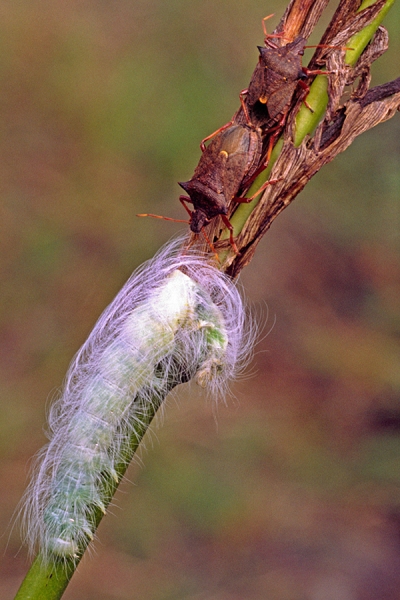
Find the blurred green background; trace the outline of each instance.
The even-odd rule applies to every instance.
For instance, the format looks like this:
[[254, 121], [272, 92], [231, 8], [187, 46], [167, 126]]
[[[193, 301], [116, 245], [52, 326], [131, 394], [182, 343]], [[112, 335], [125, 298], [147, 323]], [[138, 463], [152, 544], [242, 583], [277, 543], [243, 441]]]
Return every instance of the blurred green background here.
[[[240, 279], [264, 329], [253, 364], [233, 388], [235, 397], [218, 407], [186, 385], [170, 400], [142, 455], [143, 463], [132, 466], [115, 502], [110, 514], [102, 523], [94, 553], [84, 559], [65, 596], [66, 600], [173, 600], [391, 600], [400, 599], [400, 175], [400, 120], [398, 116], [361, 137], [312, 181], [293, 205], [276, 221]], [[238, 106], [238, 92], [246, 86], [257, 60], [256, 44], [262, 44], [261, 18], [272, 11], [277, 15], [267, 24], [271, 30], [284, 11], [284, 2], [201, 0], [161, 2], [156, 0], [3, 0], [0, 5], [0, 261], [2, 293], [0, 299], [0, 450], [2, 559], [0, 570], [0, 598], [12, 598], [29, 564], [17, 530], [9, 524], [24, 489], [31, 456], [46, 442], [43, 430], [46, 408], [63, 379], [69, 363], [106, 305], [111, 301], [133, 269], [185, 225], [135, 217], [135, 213], [148, 211], [185, 219], [176, 181], [189, 179], [198, 160], [200, 140], [229, 119]], [[400, 11], [398, 2], [386, 19], [392, 43], [388, 53], [373, 66], [374, 85], [398, 77]], [[310, 41], [317, 44], [322, 27]]]

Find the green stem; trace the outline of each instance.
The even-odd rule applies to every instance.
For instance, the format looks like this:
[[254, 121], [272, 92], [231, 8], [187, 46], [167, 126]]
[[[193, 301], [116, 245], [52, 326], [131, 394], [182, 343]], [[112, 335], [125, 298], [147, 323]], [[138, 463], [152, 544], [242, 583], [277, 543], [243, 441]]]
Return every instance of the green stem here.
[[[307, 96], [307, 102], [313, 110], [312, 113], [303, 103], [296, 117], [296, 126], [294, 144], [296, 147], [300, 145], [306, 135], [311, 134], [317, 126], [326, 110], [328, 103], [328, 80], [326, 75], [317, 75], [310, 87], [309, 93]], [[348, 40], [347, 44], [349, 48], [346, 53], [345, 61], [348, 66], [354, 67], [362, 53], [370, 41], [395, 0], [387, 0], [387, 1], [378, 15], [372, 22]], [[365, 0], [361, 5], [359, 11], [360, 11], [374, 4], [374, 0]]]
[[[355, 66], [356, 63], [361, 54], [374, 35], [377, 29], [393, 4], [394, 4], [395, 0], [387, 0], [381, 11], [373, 21], [349, 40], [348, 45], [350, 49], [346, 53], [346, 63], [350, 66]], [[360, 7], [359, 11], [369, 7], [375, 3], [374, 0], [364, 0]]]

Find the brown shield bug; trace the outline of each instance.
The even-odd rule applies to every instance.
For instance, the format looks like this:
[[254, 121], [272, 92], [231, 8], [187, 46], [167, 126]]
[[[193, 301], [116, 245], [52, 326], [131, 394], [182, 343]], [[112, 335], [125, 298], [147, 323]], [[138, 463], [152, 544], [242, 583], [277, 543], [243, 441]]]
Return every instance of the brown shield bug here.
[[306, 38], [300, 36], [283, 46], [279, 46], [270, 40], [274, 38], [284, 38], [284, 33], [268, 34], [266, 27], [266, 21], [274, 15], [269, 15], [262, 20], [265, 46], [258, 46], [260, 55], [259, 62], [248, 88], [241, 92], [241, 97], [246, 96], [246, 105], [244, 109], [246, 120], [250, 120], [248, 109], [253, 110], [259, 102], [266, 107], [269, 119], [276, 120], [279, 115], [283, 115], [281, 119], [283, 122], [297, 86], [301, 86], [304, 90], [308, 91], [309, 87], [305, 82], [309, 75], [315, 74], [327, 74], [327, 71], [310, 70], [302, 66], [302, 59], [306, 45]]
[[259, 67], [256, 71], [248, 89], [242, 92], [246, 97], [246, 106], [251, 109], [258, 102], [266, 106], [269, 117], [274, 120], [289, 107], [292, 98], [298, 84], [306, 79], [308, 75], [307, 70], [302, 67], [301, 60], [306, 44], [306, 38], [300, 37], [282, 47], [259, 46], [260, 58]]
[[[232, 199], [239, 203], [248, 203], [268, 185], [276, 182], [274, 180], [267, 181], [251, 198], [239, 197], [239, 193], [249, 185], [258, 169], [262, 150], [262, 139], [260, 130], [249, 124], [229, 124], [214, 134], [210, 143], [204, 149], [199, 162], [191, 179], [186, 182], [180, 182], [179, 185], [187, 192], [188, 196], [180, 196], [180, 200], [190, 217], [189, 222], [191, 231], [196, 234], [200, 233], [207, 224], [219, 214], [230, 233], [230, 243], [235, 252], [239, 253], [233, 238], [233, 228], [227, 216], [229, 205]], [[141, 214], [140, 216], [150, 216], [175, 221], [179, 220], [152, 214]], [[194, 210], [188, 209], [187, 202], [192, 204]]]
[[[306, 38], [299, 36], [294, 40], [283, 46], [278, 46], [270, 39], [274, 37], [283, 37], [283, 34], [269, 35], [266, 30], [265, 23], [266, 18], [262, 20], [265, 37], [265, 46], [258, 46], [260, 55], [259, 61], [248, 88], [242, 91], [240, 95], [241, 103], [246, 120], [252, 122], [262, 128], [263, 134], [269, 136], [268, 148], [264, 162], [264, 168], [268, 164], [274, 144], [285, 122], [288, 111], [297, 87], [301, 87], [304, 91], [304, 97], [310, 89], [306, 81], [310, 75], [328, 74], [331, 72], [320, 70], [311, 70], [302, 66], [302, 58], [305, 48], [314, 46], [306, 46]], [[304, 99], [305, 106], [312, 110]], [[321, 47], [332, 47], [330, 46], [317, 46]]]
[[[199, 233], [215, 217], [219, 215], [230, 232], [230, 242], [236, 253], [237, 249], [233, 239], [233, 229], [227, 217], [229, 203], [233, 198], [238, 202], [248, 202], [252, 199], [237, 197], [240, 191], [251, 179], [258, 167], [262, 149], [262, 139], [259, 129], [246, 125], [229, 125], [217, 133], [203, 152], [192, 178], [186, 182], [180, 182], [179, 185], [187, 192], [189, 196], [181, 196], [180, 200], [190, 215], [190, 228], [192, 232]], [[186, 202], [190, 202], [193, 206], [193, 212], [186, 206]]]

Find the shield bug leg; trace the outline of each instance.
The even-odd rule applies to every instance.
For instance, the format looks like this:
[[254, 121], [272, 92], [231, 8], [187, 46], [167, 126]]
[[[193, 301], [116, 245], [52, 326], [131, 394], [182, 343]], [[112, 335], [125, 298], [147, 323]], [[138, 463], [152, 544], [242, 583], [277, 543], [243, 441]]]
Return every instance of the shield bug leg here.
[[248, 197], [236, 197], [234, 198], [235, 202], [240, 203], [249, 203], [252, 201], [260, 194], [270, 185], [273, 185], [277, 183], [283, 179], [284, 178], [280, 178], [276, 179], [272, 179], [265, 182], [261, 186], [252, 196]]
[[[200, 146], [203, 153], [206, 149], [205, 142], [209, 140], [217, 135], [226, 129], [230, 127], [235, 124], [235, 120], [233, 117], [229, 122], [224, 125], [205, 138], [201, 141]], [[247, 88], [240, 92], [239, 96], [242, 109], [245, 116], [246, 122], [249, 127], [254, 127], [251, 121], [249, 113], [246, 105], [244, 100], [244, 96], [249, 92]]]
[[200, 144], [201, 151], [204, 153], [206, 149], [205, 142], [209, 140], [217, 135], [234, 124], [234, 119], [231, 119], [230, 121], [203, 139]]
[[281, 117], [275, 127], [270, 128], [268, 131], [269, 134], [274, 134], [270, 138], [268, 143], [268, 147], [266, 155], [260, 168], [256, 174], [254, 178], [263, 170], [268, 166], [274, 146], [280, 134], [286, 119], [287, 112], [285, 112]]
[[[239, 254], [239, 251], [233, 237], [233, 227], [226, 215], [221, 215], [221, 218], [224, 224], [228, 230], [229, 232], [229, 238], [230, 244], [235, 254]], [[235, 200], [236, 202], [236, 197]]]
[[[298, 85], [303, 91], [303, 98], [302, 100], [305, 106], [313, 113], [314, 111], [311, 107], [306, 100], [306, 96], [307, 96], [310, 90], [310, 86], [303, 80], [299, 80]], [[302, 69], [306, 77], [313, 75], [327, 75], [334, 74], [334, 71], [314, 70], [310, 70], [304, 66]]]
[[202, 230], [202, 234], [204, 237], [206, 241], [206, 242], [213, 253], [215, 257], [217, 262], [220, 263], [220, 260], [218, 255], [216, 251], [215, 250], [214, 246], [206, 232], [204, 228]]
[[271, 47], [276, 48], [276, 45], [269, 41], [270, 40], [274, 38], [284, 38], [284, 33], [270, 34], [267, 32], [266, 25], [266, 21], [274, 16], [274, 12], [262, 19], [262, 26], [264, 34], [264, 42]]
[[248, 89], [246, 88], [240, 92], [239, 96], [242, 109], [245, 116], [246, 122], [249, 127], [253, 128], [254, 126], [251, 121], [247, 106], [245, 102], [244, 98], [248, 93]]
[[336, 71], [317, 70], [311, 70], [305, 67], [302, 67], [303, 71], [307, 77], [313, 75], [325, 75], [334, 74], [335, 72]]
[[[314, 75], [330, 75], [335, 74], [335, 71], [331, 71], [316, 69], [309, 69], [306, 67], [302, 67], [302, 70], [306, 77]], [[310, 89], [309, 85], [303, 80], [299, 80], [299, 85], [304, 91], [304, 96], [303, 101], [306, 107], [312, 112], [314, 112], [311, 106], [307, 103], [305, 98], [307, 95]], [[321, 44], [319, 45], [309, 45], [304, 48], [328, 48], [345, 51], [353, 49], [348, 47], [340, 46]]]
[[188, 208], [187, 203], [186, 205], [187, 202], [192, 203], [190, 197], [181, 195], [180, 197], [179, 195], [179, 200], [188, 214], [190, 219], [192, 218], [193, 212], [192, 210]]

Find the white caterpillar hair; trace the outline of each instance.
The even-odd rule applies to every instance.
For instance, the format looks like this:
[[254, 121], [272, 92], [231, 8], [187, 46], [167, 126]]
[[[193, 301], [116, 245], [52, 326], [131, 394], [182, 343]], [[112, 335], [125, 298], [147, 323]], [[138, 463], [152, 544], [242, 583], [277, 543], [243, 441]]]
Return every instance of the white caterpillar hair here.
[[111, 304], [100, 317], [88, 339], [76, 355], [68, 371], [63, 391], [52, 406], [48, 417], [50, 442], [38, 455], [31, 481], [24, 498], [23, 516], [24, 536], [32, 553], [38, 549], [45, 563], [61, 559], [78, 559], [95, 532], [95, 517], [100, 511], [104, 514], [110, 498], [107, 492], [107, 482], [121, 480], [121, 464], [128, 464], [127, 448], [132, 446], [132, 439], [138, 444], [149, 422], [148, 415], [159, 406], [170, 389], [179, 383], [194, 378], [214, 395], [226, 392], [227, 383], [249, 359], [256, 330], [246, 318], [242, 300], [234, 283], [204, 257], [181, 251], [181, 239], [168, 244], [152, 259], [136, 270]]

